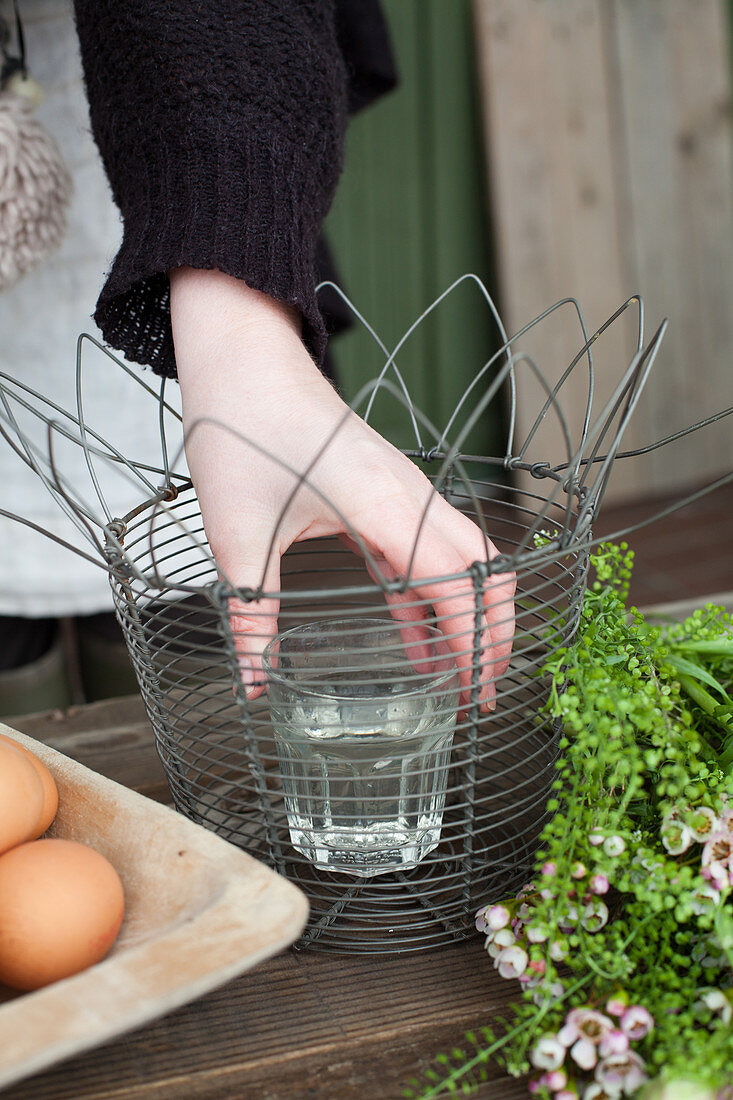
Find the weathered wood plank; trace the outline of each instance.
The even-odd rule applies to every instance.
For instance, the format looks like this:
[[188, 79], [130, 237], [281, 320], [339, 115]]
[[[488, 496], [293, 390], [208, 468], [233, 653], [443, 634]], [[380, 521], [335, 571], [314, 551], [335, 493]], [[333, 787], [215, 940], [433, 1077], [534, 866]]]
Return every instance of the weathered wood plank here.
[[[503, 306], [512, 331], [564, 294], [577, 295], [593, 329], [627, 296], [640, 291], [646, 302], [648, 335], [666, 314], [671, 322], [655, 371], [623, 444], [628, 448], [648, 443], [732, 403], [729, 362], [733, 336], [733, 169], [731, 165], [730, 83], [723, 0], [565, 0], [473, 0], [484, 97], [486, 147], [491, 180]], [[665, 490], [704, 479], [732, 467], [733, 431], [727, 423], [668, 451], [618, 464], [608, 495], [617, 498]], [[526, 345], [553, 379], [570, 357], [578, 339], [567, 316]], [[632, 332], [629, 324], [596, 344], [600, 407], [630, 356]], [[586, 390], [581, 373], [562, 399], [576, 432]], [[520, 402], [520, 426], [528, 424], [539, 393], [528, 386]], [[551, 459], [557, 456], [549, 427], [536, 444]]]
[[[337, 1097], [341, 1100], [397, 1100], [409, 1079], [429, 1066], [432, 1055], [461, 1043], [464, 1032], [503, 1012], [513, 989], [495, 976], [479, 942], [406, 958], [363, 959], [311, 954], [285, 954], [239, 980], [144, 1029], [21, 1084], [7, 1093], [8, 1100], [87, 1100], [116, 1097], [139, 1100], [155, 1097], [221, 1100], [239, 1096], [270, 1100], [290, 1100], [295, 1096]], [[526, 1086], [496, 1072], [490, 1089], [478, 1095], [513, 1100], [526, 1095]]]
[[[621, 236], [615, 200], [612, 139], [606, 75], [603, 65], [603, 28], [597, 1], [567, 0], [562, 5], [546, 0], [476, 0], [476, 30], [485, 114], [485, 141], [491, 185], [494, 231], [497, 240], [502, 311], [511, 334], [552, 304], [568, 295], [578, 298], [591, 334], [634, 290], [624, 275], [620, 246]], [[553, 385], [583, 345], [582, 331], [569, 306], [516, 345], [531, 354]], [[596, 409], [601, 408], [633, 351], [631, 324], [620, 322], [594, 347], [597, 375]], [[588, 391], [588, 369], [580, 363], [570, 383], [562, 389], [561, 404], [575, 441], [580, 438]], [[525, 364], [518, 368], [519, 407], [517, 440], [522, 441], [546, 395]], [[565, 453], [556, 415], [551, 412], [528, 453], [529, 461], [561, 461]], [[626, 492], [636, 488], [633, 470], [619, 470], [615, 483]]]
[[[651, 319], [666, 313], [671, 325], [645, 409], [650, 438], [659, 438], [732, 402], [730, 360], [733, 337], [733, 178], [731, 135], [729, 58], [724, 3], [714, 0], [615, 0], [608, 8], [607, 52], [616, 49], [617, 61], [612, 108], [619, 115], [621, 145], [617, 162], [617, 186], [628, 190], [628, 215], [621, 227], [631, 253], [631, 274], [645, 298]], [[659, 490], [713, 476], [730, 467], [733, 461], [733, 434], [729, 423], [722, 423], [669, 452], [661, 451], [645, 460], [651, 486]]]

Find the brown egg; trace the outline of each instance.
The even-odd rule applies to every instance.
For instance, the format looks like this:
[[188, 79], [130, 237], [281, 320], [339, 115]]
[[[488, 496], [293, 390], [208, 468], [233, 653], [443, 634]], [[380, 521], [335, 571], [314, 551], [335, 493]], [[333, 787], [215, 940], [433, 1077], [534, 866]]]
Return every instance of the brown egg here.
[[25, 843], [0, 856], [0, 982], [18, 990], [29, 991], [74, 974], [99, 961], [107, 954], [117, 935], [123, 918], [124, 904], [123, 888], [117, 872], [102, 855], [86, 845], [62, 839], [49, 838]]
[[36, 836], [44, 805], [44, 792], [41, 779], [30, 759], [15, 746], [7, 742], [0, 742], [0, 854], [7, 850]]
[[58, 807], [58, 792], [55, 781], [45, 764], [32, 752], [23, 745], [4, 735], [0, 734], [0, 744], [9, 744], [17, 749], [31, 761], [42, 783], [44, 800], [43, 807], [35, 832], [28, 839], [34, 839], [41, 836], [49, 827], [56, 815]]

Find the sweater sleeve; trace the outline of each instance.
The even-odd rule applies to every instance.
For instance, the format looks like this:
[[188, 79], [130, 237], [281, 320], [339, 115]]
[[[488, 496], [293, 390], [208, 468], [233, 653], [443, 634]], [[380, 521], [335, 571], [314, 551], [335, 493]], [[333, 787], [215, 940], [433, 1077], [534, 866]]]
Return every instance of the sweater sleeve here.
[[93, 130], [124, 225], [123, 240], [98, 300], [95, 319], [107, 341], [134, 362], [151, 365], [157, 373], [175, 377], [175, 361], [170, 321], [168, 271], [181, 266], [220, 270], [277, 299], [295, 306], [302, 313], [304, 342], [319, 361], [327, 338], [315, 294], [315, 254], [320, 224], [327, 211], [340, 172], [347, 107], [346, 73], [337, 42], [332, 0], [75, 0], [75, 11]]

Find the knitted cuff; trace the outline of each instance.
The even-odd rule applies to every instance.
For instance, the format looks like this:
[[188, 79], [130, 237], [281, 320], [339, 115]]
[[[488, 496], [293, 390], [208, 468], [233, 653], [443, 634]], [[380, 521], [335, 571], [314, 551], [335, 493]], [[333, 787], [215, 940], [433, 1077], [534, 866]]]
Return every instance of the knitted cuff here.
[[319, 364], [325, 350], [326, 332], [315, 294], [315, 251], [321, 220], [325, 215], [330, 194], [325, 195], [318, 167], [320, 158], [333, 160], [333, 151], [298, 148], [250, 134], [233, 141], [231, 127], [221, 123], [178, 148], [159, 146], [155, 163], [142, 161], [146, 178], [136, 180], [124, 196], [118, 196], [124, 219], [124, 239], [96, 305], [95, 320], [107, 342], [134, 362], [151, 365], [156, 373], [175, 378], [176, 370], [170, 319], [168, 270], [183, 266], [218, 270], [244, 281], [251, 287], [298, 309], [303, 316], [303, 340]]

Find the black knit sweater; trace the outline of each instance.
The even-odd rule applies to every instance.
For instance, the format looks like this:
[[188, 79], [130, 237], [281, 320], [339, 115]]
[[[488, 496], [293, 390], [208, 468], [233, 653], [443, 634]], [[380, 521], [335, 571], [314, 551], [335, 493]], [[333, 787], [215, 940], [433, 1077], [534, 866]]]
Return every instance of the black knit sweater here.
[[[99, 299], [94, 317], [106, 340], [132, 361], [151, 365], [159, 374], [176, 375], [170, 320], [168, 270], [182, 266], [221, 270], [302, 311], [305, 343], [319, 360], [327, 337], [315, 294], [314, 262], [317, 238], [339, 175], [347, 113], [390, 82], [390, 64], [360, 65], [365, 39], [376, 43], [385, 32], [374, 0], [346, 0], [347, 15], [338, 17], [332, 0], [75, 0], [75, 11], [94, 135], [124, 224], [124, 238]], [[361, 37], [349, 28], [358, 9], [364, 17]], [[353, 58], [344, 53], [344, 27], [353, 43]]]

